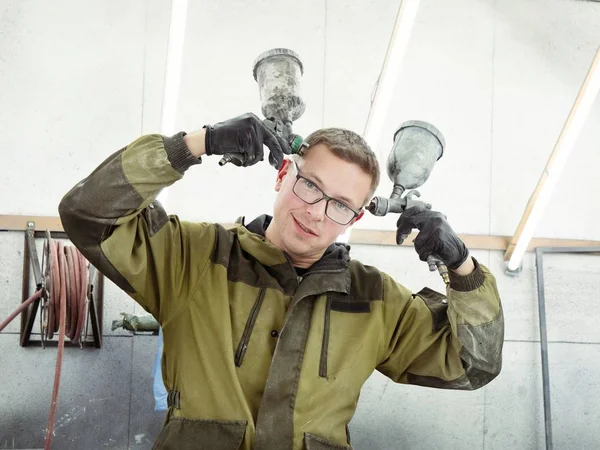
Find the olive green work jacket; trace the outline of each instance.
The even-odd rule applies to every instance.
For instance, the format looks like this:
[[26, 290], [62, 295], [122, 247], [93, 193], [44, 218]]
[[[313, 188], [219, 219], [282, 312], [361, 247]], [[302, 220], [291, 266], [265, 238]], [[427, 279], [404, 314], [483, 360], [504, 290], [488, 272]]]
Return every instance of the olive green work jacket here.
[[504, 326], [500, 300], [493, 275], [479, 262], [470, 276], [453, 275], [445, 296], [426, 288], [415, 294], [379, 270], [351, 259], [346, 245], [335, 244], [300, 278], [285, 253], [267, 241], [263, 235], [271, 217], [265, 215], [227, 229], [218, 224], [185, 222], [167, 214], [156, 200], [159, 191], [180, 179], [187, 169], [201, 161], [191, 155], [180, 133], [172, 137], [145, 135], [111, 156], [67, 193], [59, 205], [61, 220], [70, 239], [92, 264], [156, 318], [164, 332], [163, 376], [169, 395], [169, 408], [164, 427], [155, 444], [155, 449], [268, 450], [300, 450], [351, 449], [347, 426], [354, 414], [362, 385], [376, 369], [396, 382], [439, 388], [471, 390], [484, 386], [500, 373]]

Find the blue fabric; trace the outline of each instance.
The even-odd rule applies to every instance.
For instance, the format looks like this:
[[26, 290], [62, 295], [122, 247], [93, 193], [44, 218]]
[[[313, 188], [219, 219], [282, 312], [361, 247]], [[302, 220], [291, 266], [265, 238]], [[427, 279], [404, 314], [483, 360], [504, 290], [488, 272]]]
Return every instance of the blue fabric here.
[[167, 393], [162, 376], [161, 363], [163, 348], [163, 342], [162, 329], [159, 327], [158, 343], [157, 352], [155, 358], [153, 372], [153, 390], [155, 402], [155, 411], [164, 411], [168, 409], [167, 402]]

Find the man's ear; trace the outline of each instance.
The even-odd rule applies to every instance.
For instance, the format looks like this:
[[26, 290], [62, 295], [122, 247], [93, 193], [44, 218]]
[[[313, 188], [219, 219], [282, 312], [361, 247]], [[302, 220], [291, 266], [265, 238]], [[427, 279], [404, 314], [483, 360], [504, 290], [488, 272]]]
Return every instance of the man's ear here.
[[275, 187], [275, 192], [279, 192], [281, 188], [281, 186], [285, 177], [289, 172], [291, 165], [292, 161], [289, 159], [285, 158], [283, 161], [281, 168], [278, 170]]
[[357, 217], [354, 219], [353, 220], [350, 225], [352, 225], [356, 223], [358, 221], [364, 216], [365, 210], [363, 210], [365, 209], [361, 210]]

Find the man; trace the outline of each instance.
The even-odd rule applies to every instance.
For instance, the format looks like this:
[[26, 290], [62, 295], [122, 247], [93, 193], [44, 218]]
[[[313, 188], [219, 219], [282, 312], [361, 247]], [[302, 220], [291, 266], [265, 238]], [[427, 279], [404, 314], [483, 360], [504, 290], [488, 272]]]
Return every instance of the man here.
[[[303, 155], [284, 159], [291, 152], [286, 142], [269, 131], [254, 114], [247, 114], [188, 134], [144, 136], [111, 156], [61, 200], [60, 215], [70, 239], [90, 261], [158, 320], [164, 333], [163, 378], [169, 393], [169, 410], [155, 449], [265, 450], [300, 449], [350, 449], [347, 426], [353, 416], [361, 387], [376, 368], [396, 382], [441, 388], [472, 390], [487, 384], [500, 373], [504, 326], [500, 300], [492, 274], [468, 255], [468, 251], [440, 213], [413, 208], [402, 215], [397, 226], [400, 235], [420, 228], [415, 247], [424, 261], [433, 252], [449, 266], [451, 281], [447, 297], [428, 289], [415, 294], [374, 268], [350, 259], [347, 246], [333, 241], [360, 218], [380, 179], [376, 157], [359, 135], [342, 129], [322, 129], [309, 136]], [[168, 216], [155, 199], [160, 190], [181, 178], [186, 170], [206, 156], [226, 154], [238, 166], [250, 166], [263, 159], [263, 143], [269, 148], [269, 162], [278, 169], [273, 213], [227, 229], [217, 224], [181, 222], [176, 216]]]

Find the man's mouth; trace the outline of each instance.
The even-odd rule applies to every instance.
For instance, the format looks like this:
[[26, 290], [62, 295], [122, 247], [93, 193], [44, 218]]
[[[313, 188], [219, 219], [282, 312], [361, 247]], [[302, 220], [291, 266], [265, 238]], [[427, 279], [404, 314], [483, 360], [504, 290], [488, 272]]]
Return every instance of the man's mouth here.
[[293, 218], [296, 223], [301, 229], [307, 233], [312, 235], [317, 236], [317, 234], [309, 228], [305, 226], [294, 217]]

